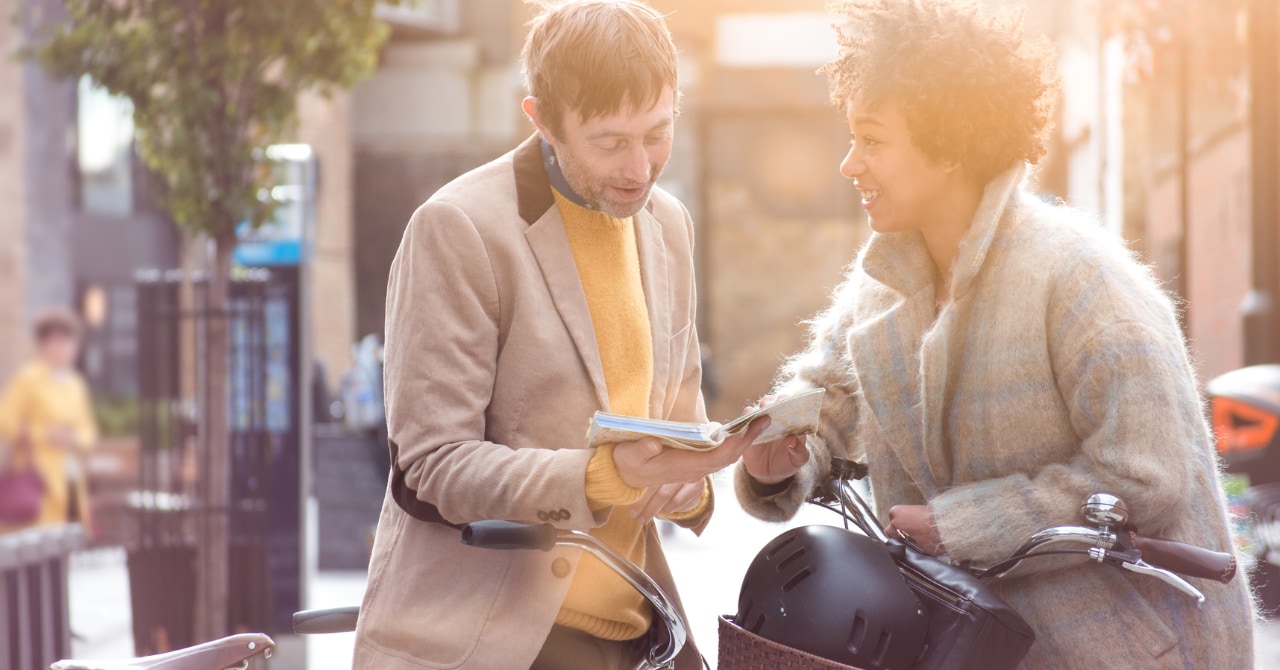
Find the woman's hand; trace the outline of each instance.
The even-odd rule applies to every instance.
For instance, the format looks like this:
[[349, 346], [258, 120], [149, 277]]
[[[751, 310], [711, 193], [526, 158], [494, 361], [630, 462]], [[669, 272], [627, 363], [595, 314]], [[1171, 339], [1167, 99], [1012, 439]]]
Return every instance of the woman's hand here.
[[46, 434], [46, 438], [50, 444], [62, 450], [72, 450], [76, 445], [76, 437], [75, 432], [71, 427], [64, 425], [55, 425], [47, 429]]
[[945, 552], [932, 515], [927, 505], [895, 505], [889, 511], [890, 522], [885, 531], [889, 536], [910, 540], [928, 554], [937, 555]]
[[696, 482], [671, 484], [648, 488], [641, 499], [629, 506], [630, 513], [643, 526], [660, 514], [671, 515], [692, 511], [702, 499], [707, 482], [704, 478]]
[[794, 476], [809, 458], [805, 435], [783, 437], [777, 440], [748, 447], [743, 457], [743, 464], [750, 476], [763, 484], [776, 484]]
[[[750, 476], [761, 484], [774, 484], [779, 483], [793, 476], [810, 459], [804, 435], [781, 438], [770, 442], [749, 446], [743, 456], [743, 464]], [[783, 395], [766, 395], [754, 406], [744, 408], [744, 414], [770, 406], [789, 396]]]

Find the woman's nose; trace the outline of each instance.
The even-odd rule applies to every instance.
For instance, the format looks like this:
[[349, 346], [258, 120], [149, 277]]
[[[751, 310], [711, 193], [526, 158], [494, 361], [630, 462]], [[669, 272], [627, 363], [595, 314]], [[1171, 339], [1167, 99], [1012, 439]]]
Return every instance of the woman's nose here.
[[864, 170], [864, 165], [857, 153], [856, 149], [851, 147], [841, 163], [839, 169], [841, 174], [846, 178], [851, 180], [856, 178]]

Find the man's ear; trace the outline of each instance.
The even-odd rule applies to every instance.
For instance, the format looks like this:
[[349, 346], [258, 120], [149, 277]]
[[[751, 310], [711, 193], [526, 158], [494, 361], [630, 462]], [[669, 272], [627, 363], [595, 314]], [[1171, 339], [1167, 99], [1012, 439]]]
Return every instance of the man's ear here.
[[551, 131], [549, 126], [545, 124], [539, 113], [537, 98], [530, 96], [526, 96], [522, 102], [522, 109], [526, 115], [535, 126], [542, 137], [545, 140], [554, 147], [558, 144], [558, 140]]

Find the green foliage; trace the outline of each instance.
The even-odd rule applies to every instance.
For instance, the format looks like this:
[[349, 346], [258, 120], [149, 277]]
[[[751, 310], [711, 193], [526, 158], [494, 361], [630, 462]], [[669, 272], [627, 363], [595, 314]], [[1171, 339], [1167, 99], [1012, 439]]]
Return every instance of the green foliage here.
[[92, 401], [93, 409], [100, 433], [104, 437], [116, 437], [137, 436], [139, 426], [139, 408], [137, 398], [127, 395], [99, 395], [94, 397]]
[[31, 53], [38, 56], [47, 69], [60, 77], [87, 74], [112, 93], [128, 97], [134, 104], [138, 151], [144, 162], [166, 182], [165, 207], [179, 224], [189, 231], [207, 233], [221, 244], [231, 242], [235, 224], [247, 217], [256, 226], [270, 216], [271, 203], [257, 194], [269, 185], [269, 173], [254, 151], [283, 138], [296, 122], [298, 94], [312, 89], [327, 94], [335, 87], [349, 87], [372, 71], [389, 29], [373, 15], [376, 0], [63, 0], [70, 20], [41, 26]]

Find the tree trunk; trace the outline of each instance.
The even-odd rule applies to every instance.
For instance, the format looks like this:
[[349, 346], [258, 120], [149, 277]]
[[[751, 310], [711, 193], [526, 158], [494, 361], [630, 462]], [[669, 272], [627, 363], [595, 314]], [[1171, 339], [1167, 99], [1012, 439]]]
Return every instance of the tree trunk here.
[[228, 591], [230, 488], [230, 447], [228, 417], [229, 331], [230, 315], [228, 311], [231, 259], [235, 244], [234, 229], [229, 227], [215, 240], [213, 268], [209, 275], [205, 305], [205, 371], [203, 409], [201, 418], [202, 452], [200, 478], [203, 508], [203, 516], [197, 554], [196, 638], [202, 642], [228, 635]]

